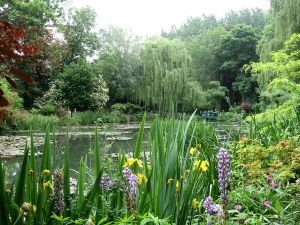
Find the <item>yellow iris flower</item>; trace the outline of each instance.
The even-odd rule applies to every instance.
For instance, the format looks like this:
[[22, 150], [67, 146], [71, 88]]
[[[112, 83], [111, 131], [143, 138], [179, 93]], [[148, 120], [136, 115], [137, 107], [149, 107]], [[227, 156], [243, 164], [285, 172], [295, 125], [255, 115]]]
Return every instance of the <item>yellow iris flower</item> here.
[[49, 189], [54, 190], [54, 188], [51, 182], [49, 181], [43, 183], [43, 187], [46, 189], [47, 188], [51, 188]]
[[129, 158], [126, 162], [124, 166], [124, 167], [128, 167], [129, 168], [135, 164], [136, 163], [137, 164], [139, 168], [143, 168], [143, 165], [140, 160], [133, 158]]
[[192, 147], [190, 150], [190, 155], [193, 156], [195, 154], [196, 150], [196, 148]]
[[177, 193], [180, 189], [180, 182], [178, 180], [176, 183], [176, 191]]
[[42, 175], [46, 176], [50, 176], [51, 174], [50, 170], [46, 170], [48, 169], [42, 171]]
[[198, 170], [200, 165], [200, 161], [198, 160], [197, 159], [194, 163], [193, 171], [194, 169], [194, 171]]
[[194, 163], [194, 171], [200, 170], [204, 172], [206, 172], [208, 170], [209, 162], [206, 160], [200, 162], [200, 160], [196, 160]]
[[195, 197], [192, 201], [192, 207], [195, 208], [200, 204], [199, 200], [198, 202], [196, 198]]
[[169, 180], [168, 178], [167, 184], [169, 184], [173, 181], [175, 180], [171, 178]]
[[147, 179], [148, 180], [146, 176], [142, 174], [138, 173], [137, 176], [139, 184], [146, 183], [147, 183]]
[[202, 161], [200, 167], [203, 172], [206, 172], [208, 170], [209, 162], [205, 160], [206, 161]]

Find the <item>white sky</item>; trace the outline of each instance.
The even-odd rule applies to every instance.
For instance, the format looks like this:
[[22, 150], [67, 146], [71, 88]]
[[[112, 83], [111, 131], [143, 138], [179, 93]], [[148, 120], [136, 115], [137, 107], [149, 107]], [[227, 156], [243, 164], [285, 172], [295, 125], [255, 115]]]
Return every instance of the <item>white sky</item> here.
[[143, 36], [150, 36], [160, 34], [162, 29], [166, 31], [170, 29], [172, 25], [180, 26], [187, 18], [201, 16], [203, 13], [207, 15], [212, 14], [219, 18], [232, 9], [237, 10], [244, 8], [253, 8], [257, 7], [265, 10], [269, 9], [269, 0], [71, 0], [74, 7], [90, 6], [95, 9], [98, 15], [97, 24], [102, 28], [112, 25], [130, 29], [135, 34]]

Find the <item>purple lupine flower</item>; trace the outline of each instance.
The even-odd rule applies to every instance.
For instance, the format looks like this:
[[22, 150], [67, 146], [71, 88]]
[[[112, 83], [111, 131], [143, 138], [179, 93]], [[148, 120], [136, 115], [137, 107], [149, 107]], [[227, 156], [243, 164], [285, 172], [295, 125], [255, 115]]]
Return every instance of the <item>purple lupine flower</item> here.
[[273, 188], [275, 188], [280, 185], [272, 180], [274, 179], [270, 178], [272, 177], [267, 176], [266, 179], [269, 185], [269, 190], [271, 191], [275, 189]]
[[106, 191], [108, 191], [112, 190], [112, 189], [114, 185], [114, 184], [111, 180], [107, 174], [103, 174], [101, 180], [100, 184], [102, 188]]
[[223, 207], [225, 208], [228, 203], [229, 199], [229, 188], [230, 168], [230, 157], [228, 152], [223, 148], [221, 148], [217, 156], [218, 162], [218, 176], [219, 186], [220, 184], [219, 190], [221, 194], [221, 197], [223, 201]]
[[127, 185], [127, 187], [123, 188], [123, 190], [125, 193], [125, 200], [127, 207], [130, 211], [133, 214], [136, 209], [136, 201], [138, 186], [138, 179], [136, 175], [132, 172], [132, 170], [126, 167], [125, 167], [122, 172], [124, 178], [125, 178]]
[[203, 206], [207, 214], [208, 213], [210, 215], [214, 215], [218, 213], [216, 205], [213, 202], [213, 200], [211, 196], [208, 196], [204, 201]]
[[272, 178], [268, 176], [267, 175], [266, 179], [269, 184], [272, 182]]
[[129, 188], [128, 190], [130, 193], [137, 194], [138, 180], [137, 176], [132, 172], [132, 170], [126, 167], [127, 168], [124, 168], [122, 172], [124, 177], [128, 184], [128, 188]]
[[60, 215], [64, 214], [63, 213], [65, 204], [64, 205], [63, 190], [64, 183], [63, 179], [63, 175], [62, 170], [59, 169], [54, 172], [53, 184], [54, 182], [54, 211]]

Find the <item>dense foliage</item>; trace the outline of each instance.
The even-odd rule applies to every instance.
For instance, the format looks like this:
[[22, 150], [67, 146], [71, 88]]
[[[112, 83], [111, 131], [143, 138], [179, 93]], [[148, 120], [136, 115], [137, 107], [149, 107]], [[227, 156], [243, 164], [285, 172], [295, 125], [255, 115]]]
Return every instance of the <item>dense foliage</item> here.
[[[41, 158], [34, 144], [32, 133], [25, 147], [22, 163], [16, 177], [7, 177], [0, 153], [0, 225], [67, 225], [71, 224], [100, 225], [119, 224], [203, 225], [272, 224], [297, 225], [300, 220], [300, 137], [300, 0], [271, 0], [268, 13], [258, 9], [245, 9], [229, 12], [220, 20], [213, 15], [204, 15], [189, 19], [179, 27], [173, 26], [169, 32], [163, 31], [161, 36], [142, 39], [119, 27], [111, 27], [97, 31], [97, 11], [88, 7], [73, 9], [67, 7], [65, 0], [0, 0], [0, 128], [47, 129]], [[51, 136], [49, 132], [58, 126], [89, 125], [96, 125], [94, 144], [91, 137], [89, 154], [80, 161], [75, 186], [70, 180], [70, 154], [77, 154], [69, 149], [68, 138], [62, 150], [56, 146], [55, 134]], [[129, 153], [120, 151], [114, 159], [100, 149], [99, 126], [107, 122], [130, 122], [142, 119], [135, 146]], [[240, 121], [247, 116], [243, 123], [231, 124], [231, 131], [196, 119], [199, 111], [216, 121]], [[144, 110], [151, 111], [149, 131], [144, 134], [146, 118]], [[185, 113], [194, 114], [187, 120]]]

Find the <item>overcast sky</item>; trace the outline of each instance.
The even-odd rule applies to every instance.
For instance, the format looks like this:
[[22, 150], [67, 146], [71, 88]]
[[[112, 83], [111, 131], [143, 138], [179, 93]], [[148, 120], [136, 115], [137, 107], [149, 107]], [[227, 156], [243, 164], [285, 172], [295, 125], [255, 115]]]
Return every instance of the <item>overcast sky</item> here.
[[207, 15], [212, 14], [219, 18], [223, 16], [227, 12], [232, 9], [237, 10], [244, 8], [253, 8], [257, 7], [265, 10], [269, 9], [269, 0], [72, 0], [74, 7], [90, 6], [97, 11], [98, 17], [97, 23], [100, 27], [104, 28], [110, 25], [119, 26], [130, 30], [137, 35], [150, 36], [160, 34], [161, 30], [169, 30], [172, 25], [180, 26], [187, 18], [201, 16], [203, 13]]

